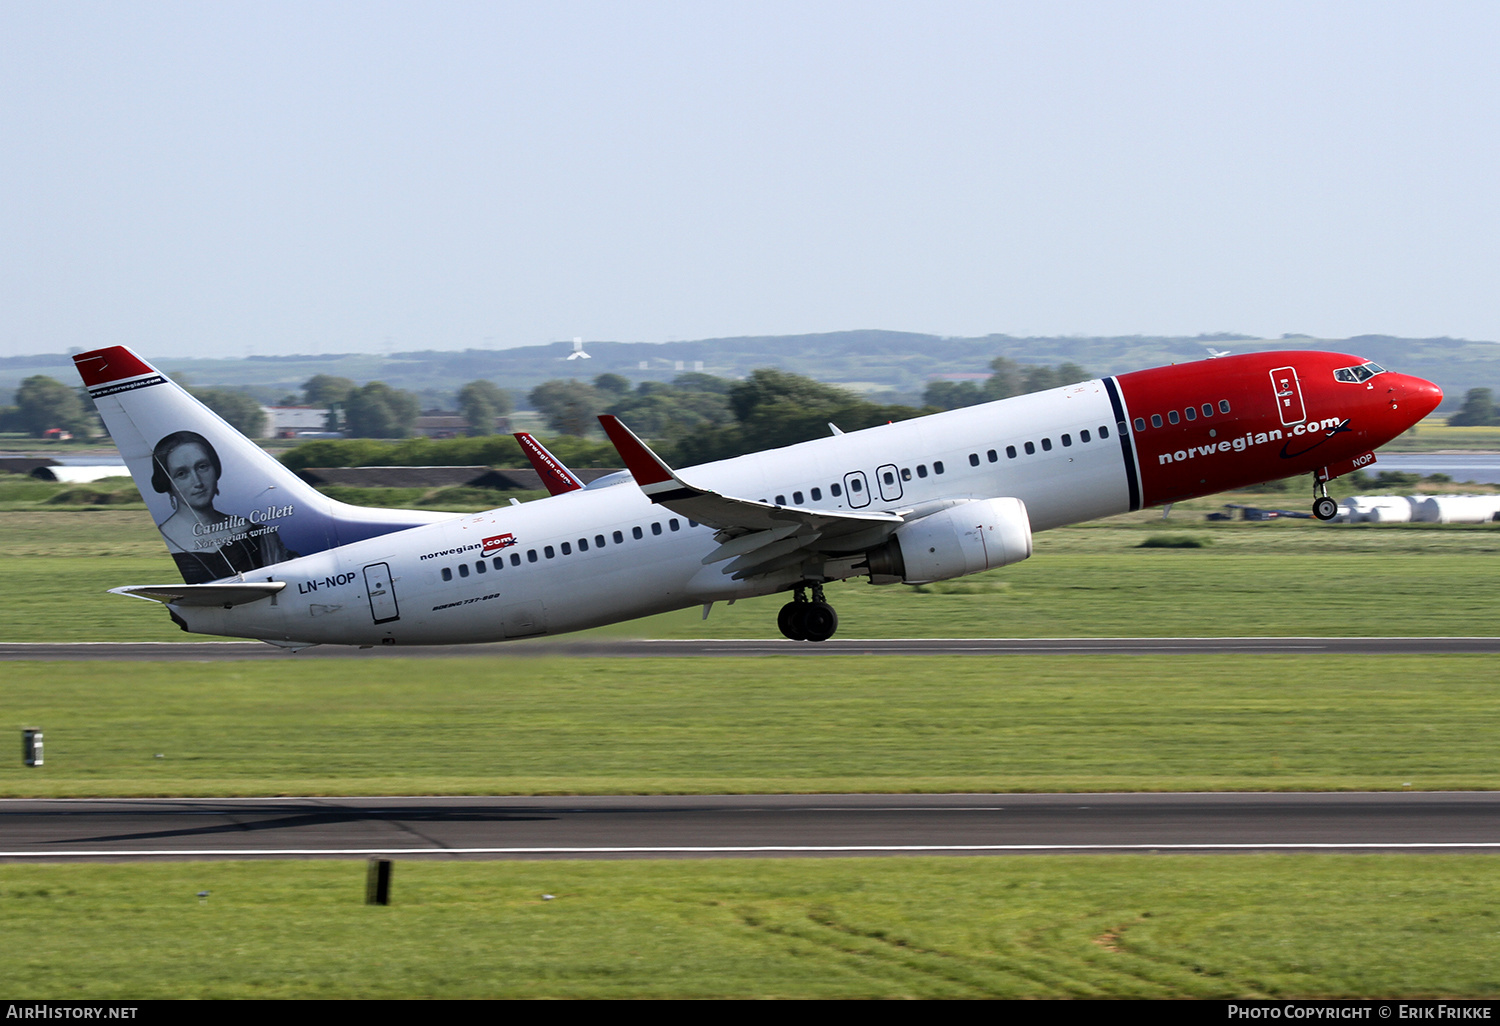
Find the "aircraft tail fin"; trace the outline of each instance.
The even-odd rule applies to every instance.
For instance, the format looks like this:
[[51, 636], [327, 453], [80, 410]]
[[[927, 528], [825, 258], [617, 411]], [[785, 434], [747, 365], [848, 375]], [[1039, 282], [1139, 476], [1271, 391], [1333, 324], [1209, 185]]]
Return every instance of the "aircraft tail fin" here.
[[448, 518], [455, 514], [361, 508], [339, 503], [319, 493], [170, 379], [126, 347], [113, 347], [74, 355], [76, 366], [187, 584], [197, 584], [233, 578], [291, 558]]
[[521, 446], [532, 466], [538, 473], [549, 493], [553, 496], [584, 488], [583, 482], [575, 475], [529, 432], [515, 432], [514, 436]]

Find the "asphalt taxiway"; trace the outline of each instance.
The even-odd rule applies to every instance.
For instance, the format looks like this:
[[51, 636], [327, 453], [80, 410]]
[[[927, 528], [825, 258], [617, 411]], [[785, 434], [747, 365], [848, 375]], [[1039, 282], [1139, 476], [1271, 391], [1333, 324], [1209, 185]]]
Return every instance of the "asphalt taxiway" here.
[[1389, 793], [1228, 793], [508, 797], [157, 799], [0, 799], [0, 860], [389, 857], [510, 859], [1096, 853], [1231, 853], [1261, 851], [1500, 853], [1500, 792], [1397, 792]]

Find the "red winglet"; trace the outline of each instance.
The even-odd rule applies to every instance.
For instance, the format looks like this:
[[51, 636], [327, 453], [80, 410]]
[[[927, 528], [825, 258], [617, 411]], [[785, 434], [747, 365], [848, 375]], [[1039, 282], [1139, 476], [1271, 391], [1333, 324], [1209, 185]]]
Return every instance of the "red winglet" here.
[[154, 368], [142, 361], [128, 348], [116, 346], [74, 355], [75, 364], [86, 386], [91, 387], [138, 376], [153, 373]]
[[604, 414], [598, 417], [608, 437], [617, 450], [639, 486], [644, 487], [674, 480], [674, 476], [669, 468], [623, 424], [613, 415]]
[[560, 462], [539, 442], [528, 432], [515, 432], [514, 436], [518, 440], [534, 469], [538, 472], [544, 485], [552, 496], [583, 488], [582, 482]]

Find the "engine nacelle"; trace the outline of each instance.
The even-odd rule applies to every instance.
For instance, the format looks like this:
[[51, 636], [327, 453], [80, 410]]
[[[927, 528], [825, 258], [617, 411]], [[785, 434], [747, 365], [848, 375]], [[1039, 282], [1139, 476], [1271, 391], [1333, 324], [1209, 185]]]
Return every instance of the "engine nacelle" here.
[[1024, 503], [1015, 497], [968, 501], [900, 527], [886, 543], [866, 553], [870, 582], [921, 584], [980, 572], [1024, 560], [1032, 554], [1032, 533]]

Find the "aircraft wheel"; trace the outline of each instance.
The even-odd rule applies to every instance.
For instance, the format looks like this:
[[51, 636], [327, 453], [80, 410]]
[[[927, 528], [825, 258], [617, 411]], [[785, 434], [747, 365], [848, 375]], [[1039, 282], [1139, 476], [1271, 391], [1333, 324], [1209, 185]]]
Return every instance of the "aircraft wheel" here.
[[839, 621], [834, 608], [825, 603], [816, 602], [808, 605], [802, 616], [802, 625], [805, 631], [806, 640], [813, 642], [827, 641], [835, 632]]
[[808, 603], [799, 603], [794, 601], [786, 603], [781, 609], [778, 615], [778, 627], [786, 638], [796, 641], [807, 640], [808, 636], [806, 631], [803, 611], [808, 608]]
[[1316, 518], [1323, 521], [1332, 521], [1337, 515], [1338, 509], [1336, 501], [1328, 496], [1323, 496], [1316, 499], [1313, 505], [1313, 513]]

